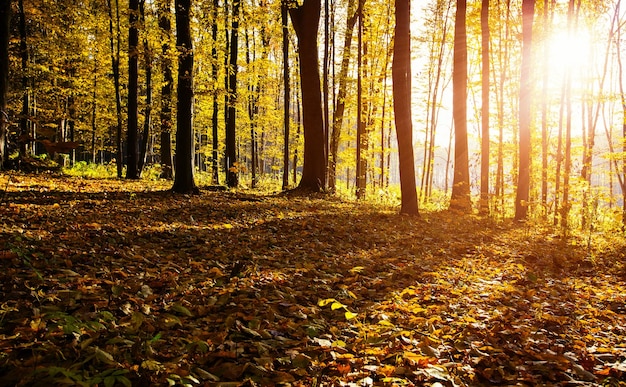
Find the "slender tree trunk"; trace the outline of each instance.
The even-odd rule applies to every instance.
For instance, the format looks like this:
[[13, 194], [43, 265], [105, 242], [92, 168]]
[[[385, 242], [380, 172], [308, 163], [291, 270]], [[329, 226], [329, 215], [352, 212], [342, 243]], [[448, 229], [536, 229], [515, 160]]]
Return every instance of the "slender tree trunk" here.
[[399, 212], [414, 215], [419, 215], [416, 186], [412, 132], [411, 103], [411, 61], [410, 54], [411, 50], [410, 41], [410, 0], [395, 0], [396, 7], [395, 14], [396, 19], [394, 53], [392, 68], [394, 103], [394, 108], [400, 167], [401, 199], [401, 208]]
[[11, 0], [0, 0], [0, 170], [4, 169], [8, 161], [8, 156], [6, 146], [6, 136], [9, 120], [7, 109], [9, 74], [9, 58], [8, 51], [11, 32], [10, 26], [11, 16]]
[[[624, 86], [623, 77], [624, 75], [622, 57], [618, 54], [617, 56], [618, 76], [618, 82], [622, 113], [622, 146], [621, 169], [619, 166], [619, 162], [617, 158], [614, 159], [614, 164], [616, 173], [620, 186], [622, 194], [622, 231], [626, 230], [626, 90]], [[622, 53], [621, 52], [622, 23], [617, 26], [615, 42], [617, 53]], [[615, 154], [611, 140], [610, 139], [611, 135], [607, 133], [608, 142], [611, 148], [611, 153]], [[616, 14], [619, 15], [621, 6], [621, 0], [618, 0], [616, 6]]]
[[482, 0], [481, 17], [481, 29], [482, 35], [481, 46], [481, 52], [482, 66], [481, 70], [482, 84], [482, 104], [481, 111], [482, 127], [481, 150], [481, 183], [480, 206], [480, 212], [485, 214], [489, 213], [489, 176], [490, 164], [489, 160], [490, 150], [490, 129], [489, 125], [490, 105], [489, 94], [490, 96], [490, 54], [489, 7], [489, 0]]
[[[565, 72], [565, 107], [566, 113], [565, 144], [565, 155], [563, 177], [563, 196], [561, 212], [561, 227], [566, 233], [569, 226], [569, 213], [571, 208], [571, 204], [569, 198], [571, 167], [572, 167], [571, 152], [572, 124], [572, 117], [573, 113], [572, 102], [572, 65], [568, 63]], [[568, 36], [570, 39], [575, 31], [575, 0], [570, 0], [568, 8]]]
[[[96, 162], [96, 156], [97, 152], [96, 148], [97, 126], [97, 97], [98, 75], [97, 71], [99, 67], [97, 51], [96, 49], [96, 54], [93, 56], [94, 60], [93, 75], [92, 98], [92, 107], [91, 126], [92, 132], [91, 143], [92, 157], [91, 161], [94, 165]], [[95, 35], [98, 36], [98, 31], [96, 27]]]
[[361, 199], [365, 198], [366, 184], [366, 158], [364, 149], [366, 142], [365, 123], [363, 109], [363, 93], [362, 80], [364, 76], [363, 66], [363, 12], [364, 0], [359, 0], [358, 7], [358, 19], [357, 70], [357, 127], [356, 150], [356, 171], [355, 175], [356, 179], [355, 185], [356, 189], [356, 195], [357, 199]]
[[[122, 133], [122, 104], [121, 97], [120, 74], [120, 44], [121, 40], [119, 8], [119, 2], [115, 0], [115, 19], [113, 13], [113, 9], [111, 0], [107, 0], [109, 16], [109, 31], [113, 78], [114, 84], [116, 104], [116, 116], [117, 120], [116, 133], [116, 157], [117, 174], [118, 178], [122, 178], [123, 172]], [[115, 29], [114, 27], [115, 20]]]
[[347, 96], [347, 82], [351, 52], [353, 32], [358, 16], [358, 12], [354, 10], [355, 0], [348, 0], [348, 14], [353, 16], [348, 17], [344, 41], [342, 59], [339, 76], [339, 86], [335, 104], [335, 108], [333, 114], [333, 120], [332, 133], [330, 141], [330, 153], [329, 178], [329, 190], [334, 191], [336, 187], [336, 170], [339, 144], [343, 123], [343, 119], [345, 108], [345, 104]]
[[[282, 189], [285, 190], [289, 187], [289, 149], [290, 119], [289, 108], [291, 97], [291, 90], [289, 68], [289, 48], [288, 13], [289, 4], [286, 0], [282, 0], [281, 7], [282, 33], [283, 72], [284, 91], [283, 120], [284, 135], [283, 138], [284, 143], [283, 150], [283, 172]], [[295, 159], [294, 161], [294, 175], [296, 168]]]
[[227, 186], [233, 188], [239, 186], [239, 174], [237, 160], [236, 135], [236, 123], [237, 75], [238, 69], [237, 62], [238, 52], [239, 18], [240, 0], [234, 0], [233, 5], [233, 14], [230, 41], [230, 62], [228, 74], [228, 106], [227, 104], [228, 117], [226, 125], [226, 157], [227, 161], [226, 180]]
[[323, 108], [324, 121], [325, 129], [324, 134], [325, 158], [326, 156], [325, 167], [326, 179], [328, 179], [328, 166], [329, 144], [329, 132], [331, 126], [329, 120], [329, 78], [330, 42], [330, 28], [329, 5], [329, 0], [324, 0], [324, 47], [322, 72]]
[[499, 131], [497, 158], [497, 165], [495, 191], [495, 195], [498, 200], [501, 213], [504, 215], [505, 211], [504, 203], [504, 130], [505, 114], [504, 107], [505, 83], [507, 76], [507, 70], [509, 67], [509, 50], [510, 28], [510, 0], [506, 0], [505, 23], [504, 21], [505, 28], [504, 37], [500, 32], [500, 42], [504, 42], [504, 48], [499, 50], [500, 64], [501, 68], [498, 88], [500, 98], [498, 102], [498, 133]]
[[300, 72], [302, 96], [304, 136], [304, 163], [302, 177], [298, 188], [307, 191], [319, 192], [326, 188], [326, 168], [327, 158], [325, 152], [325, 128], [323, 120], [321, 86], [319, 69], [317, 35], [321, 9], [321, 0], [304, 0], [304, 4], [289, 8], [289, 11], [294, 29], [298, 38], [298, 50], [300, 61]]
[[[147, 36], [144, 36], [143, 42], [144, 50], [145, 72], [146, 104], [144, 110], [144, 127], [141, 135], [140, 144], [138, 166], [138, 176], [141, 176], [143, 170], [147, 160], [147, 156], [150, 134], [150, 129], [152, 125], [151, 117], [152, 113], [152, 95], [153, 91], [152, 80], [152, 64], [153, 56]], [[145, 0], [140, 0], [140, 12], [141, 24], [145, 31]]]
[[218, 64], [217, 42], [218, 32], [218, 18], [219, 0], [213, 0], [212, 19], [212, 77], [214, 86], [213, 91], [212, 133], [212, 174], [213, 184], [219, 185], [219, 143], [218, 116], [219, 112], [218, 107]]
[[455, 27], [453, 85], [453, 110], [455, 141], [454, 164], [454, 175], [451, 202], [450, 207], [465, 212], [469, 212], [471, 208], [469, 177], [469, 163], [467, 129], [467, 50], [466, 19], [466, 0], [458, 0], [455, 21]]
[[127, 168], [126, 179], [139, 179], [138, 166], [138, 60], [139, 50], [138, 46], [139, 42], [138, 34], [139, 14], [139, 0], [129, 0], [129, 60], [128, 107], [127, 156]]
[[[251, 188], [257, 188], [257, 152], [256, 145], [256, 118], [258, 111], [258, 93], [260, 93], [259, 86], [259, 82], [257, 77], [253, 74], [254, 80], [250, 79], [248, 86], [248, 113], [250, 129], [250, 144], [251, 142], [250, 151]], [[256, 74], [257, 70], [253, 66], [251, 59], [249, 36], [248, 29], [245, 33], [246, 49], [246, 63], [248, 70]], [[255, 53], [252, 54], [256, 57]]]
[[175, 175], [172, 191], [178, 193], [197, 193], [198, 189], [195, 184], [194, 177], [194, 144], [193, 121], [193, 100], [194, 96], [193, 85], [193, 67], [194, 61], [190, 22], [190, 16], [191, 0], [175, 0], [176, 24], [176, 45], [179, 51], [178, 56], [177, 117]]
[[523, 0], [522, 5], [522, 17], [523, 23], [522, 36], [523, 40], [522, 55], [522, 67], [520, 81], [519, 124], [519, 168], [517, 190], [515, 205], [515, 220], [523, 220], [527, 219], [530, 179], [531, 137], [530, 129], [531, 121], [531, 103], [532, 87], [531, 74], [532, 68], [531, 64], [532, 26], [534, 14], [534, 4], [535, 0]]
[[[550, 49], [547, 39], [544, 39], [544, 44], [542, 69], [543, 73], [541, 103], [541, 125], [542, 147], [542, 159], [541, 182], [541, 200], [543, 215], [546, 216], [548, 206], [547, 202], [548, 192], [548, 94], [548, 84], [550, 76], [550, 69], [548, 61], [549, 57]], [[549, 37], [552, 29], [552, 23], [549, 0], [544, 0], [543, 11], [544, 37]]]
[[161, 88], [160, 135], [161, 144], [160, 155], [162, 168], [161, 177], [170, 180], [173, 178], [173, 167], [171, 137], [172, 119], [171, 106], [172, 90], [174, 81], [172, 72], [170, 46], [171, 37], [170, 4], [171, 0], [163, 0], [164, 4], [161, 5], [159, 19], [159, 26], [163, 35], [162, 46], [161, 70], [163, 79]]
[[[20, 119], [20, 135], [25, 139], [29, 137], [30, 111], [30, 92], [29, 87], [31, 82], [28, 75], [29, 50], [28, 52], [27, 40], [26, 17], [24, 11], [24, 4], [23, 0], [18, 0], [19, 16], [20, 49], [22, 72], [22, 90], [23, 94], [22, 99], [22, 109]], [[19, 141], [19, 152], [21, 157], [25, 157], [27, 152], [27, 147], [28, 141]]]

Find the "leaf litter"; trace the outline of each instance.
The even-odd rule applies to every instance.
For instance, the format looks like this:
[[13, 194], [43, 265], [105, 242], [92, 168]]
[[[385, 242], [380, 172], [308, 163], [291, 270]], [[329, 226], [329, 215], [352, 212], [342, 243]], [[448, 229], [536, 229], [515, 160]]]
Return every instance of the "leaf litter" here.
[[573, 237], [563, 241], [552, 230], [449, 213], [424, 213], [421, 219], [397, 215], [393, 209], [326, 198], [304, 198], [203, 191], [199, 196], [172, 195], [162, 183], [70, 179], [62, 177], [15, 175], [7, 186], [0, 213], [0, 292], [0, 379], [4, 385], [100, 385], [309, 386], [626, 385], [626, 277], [624, 237], [603, 236], [591, 247]]

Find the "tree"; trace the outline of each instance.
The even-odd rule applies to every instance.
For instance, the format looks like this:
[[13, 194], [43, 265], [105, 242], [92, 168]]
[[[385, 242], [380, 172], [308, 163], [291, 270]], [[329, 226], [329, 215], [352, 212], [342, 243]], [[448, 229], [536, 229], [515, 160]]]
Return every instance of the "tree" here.
[[[122, 143], [122, 105], [121, 96], [120, 73], [120, 41], [121, 43], [120, 28], [119, 3], [116, 0], [115, 13], [115, 18], [111, 0], [107, 0], [109, 21], [109, 36], [114, 86], [115, 90], [116, 112], [117, 123], [116, 128], [116, 151], [117, 157], [116, 161], [118, 178], [122, 177], [123, 164]], [[114, 21], [116, 26], [114, 29]]]
[[128, 104], [127, 108], [128, 114], [127, 147], [127, 168], [126, 179], [139, 179], [138, 166], [138, 59], [139, 53], [138, 49], [139, 41], [139, 31], [138, 27], [139, 21], [139, 0], [129, 0], [129, 49], [128, 62], [129, 72], [128, 95]]
[[302, 176], [298, 188], [305, 191], [320, 192], [326, 188], [326, 168], [327, 158], [325, 152], [325, 128], [323, 120], [321, 86], [319, 68], [317, 35], [321, 9], [321, 0], [304, 0], [302, 5], [292, 5], [289, 10], [292, 23], [298, 39], [298, 47], [302, 96], [303, 121], [304, 133], [304, 155]]
[[173, 79], [170, 54], [171, 26], [170, 17], [170, 8], [171, 0], [164, 0], [160, 3], [159, 12], [159, 25], [162, 35], [162, 46], [161, 69], [162, 77], [160, 110], [161, 140], [161, 144], [160, 152], [162, 169], [161, 174], [162, 178], [170, 180], [173, 178], [171, 135], [172, 121], [171, 102], [173, 83]]
[[401, 200], [401, 207], [400, 212], [404, 214], [419, 215], [414, 164], [412, 133], [411, 98], [410, 17], [410, 0], [395, 0], [396, 8], [395, 12], [396, 22], [394, 37], [394, 53], [392, 67], [394, 109], [400, 166]]
[[0, 0], [0, 169], [3, 169], [8, 159], [6, 147], [6, 134], [8, 126], [7, 100], [9, 76], [9, 56], [8, 52], [10, 36], [11, 6], [11, 0]]
[[531, 73], [532, 69], [531, 64], [532, 26], [534, 15], [534, 0], [523, 0], [522, 5], [522, 37], [523, 41], [519, 99], [519, 166], [517, 190], [515, 204], [515, 220], [523, 220], [527, 218], [528, 205], [530, 186], [530, 169], [531, 135], [530, 131], [531, 121], [531, 102], [532, 86]]
[[357, 34], [358, 38], [357, 51], [357, 119], [356, 156], [356, 169], [355, 173], [356, 183], [356, 195], [357, 199], [365, 199], [367, 178], [367, 159], [366, 154], [367, 146], [367, 135], [365, 126], [366, 124], [363, 109], [364, 105], [363, 98], [363, 90], [362, 83], [364, 75], [364, 64], [363, 56], [364, 52], [363, 33], [363, 14], [364, 0], [358, 0], [358, 21]]
[[237, 77], [238, 67], [237, 63], [238, 53], [239, 19], [240, 0], [234, 0], [232, 12], [232, 23], [230, 47], [230, 61], [227, 80], [228, 84], [227, 91], [227, 111], [226, 134], [225, 138], [226, 142], [226, 182], [229, 187], [237, 187], [239, 183], [237, 160], [236, 137], [236, 112], [237, 90]]
[[[283, 100], [283, 139], [284, 143], [283, 150], [283, 172], [282, 189], [286, 190], [289, 185], [289, 145], [290, 123], [290, 116], [289, 112], [291, 89], [289, 71], [289, 42], [288, 19], [288, 1], [282, 0], [281, 5], [282, 37], [283, 71], [284, 96]], [[294, 171], [296, 168], [295, 163], [294, 165]]]
[[152, 125], [152, 94], [153, 90], [152, 73], [153, 55], [147, 34], [145, 19], [145, 0], [140, 1], [140, 16], [142, 28], [145, 32], [143, 41], [144, 53], [145, 85], [145, 91], [146, 97], [144, 111], [144, 117], [143, 130], [141, 134], [139, 151], [138, 166], [138, 176], [141, 176], [144, 167], [146, 163], [147, 154], [150, 136], [150, 129]]
[[343, 122], [347, 93], [347, 81], [350, 61], [353, 32], [359, 13], [354, 8], [355, 0], [348, 0], [348, 14], [352, 16], [347, 17], [347, 23], [344, 40], [342, 58], [339, 76], [339, 85], [336, 98], [335, 107], [333, 114], [332, 134], [330, 138], [330, 151], [329, 179], [328, 183], [330, 191], [334, 191], [336, 186], [336, 174], [338, 155], [339, 143]]
[[193, 87], [193, 67], [194, 61], [190, 22], [190, 16], [191, 0], [175, 0], [176, 30], [176, 44], [178, 51], [177, 122], [175, 169], [173, 192], [180, 193], [197, 193], [198, 189], [195, 184], [194, 177], [194, 160], [193, 105], [194, 94]]
[[481, 180], [480, 211], [484, 213], [489, 213], [489, 171], [490, 167], [489, 159], [490, 147], [489, 106], [490, 84], [489, 80], [490, 72], [490, 61], [489, 57], [490, 53], [489, 40], [490, 42], [489, 19], [489, 0], [482, 0], [481, 17], [481, 52], [482, 66], [481, 70], [482, 86], [482, 104], [481, 111], [482, 127], [481, 150]]
[[466, 212], [471, 209], [470, 189], [469, 180], [469, 164], [467, 130], [467, 50], [466, 19], [466, 0], [458, 0], [455, 19], [455, 32], [453, 62], [453, 114], [455, 139], [454, 164], [454, 173], [452, 193], [450, 207], [456, 209]]

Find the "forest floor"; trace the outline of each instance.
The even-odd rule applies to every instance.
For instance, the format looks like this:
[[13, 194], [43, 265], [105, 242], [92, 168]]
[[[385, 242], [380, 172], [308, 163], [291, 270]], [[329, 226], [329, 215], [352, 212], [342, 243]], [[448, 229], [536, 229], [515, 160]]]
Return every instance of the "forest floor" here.
[[309, 198], [203, 191], [197, 196], [174, 195], [166, 191], [170, 184], [70, 178], [51, 175], [0, 175], [0, 385], [200, 385], [220, 387], [249, 386], [349, 386], [626, 385], [626, 240], [620, 232], [566, 238], [549, 228], [447, 212], [423, 213], [421, 219], [395, 214], [397, 210], [325, 197]]

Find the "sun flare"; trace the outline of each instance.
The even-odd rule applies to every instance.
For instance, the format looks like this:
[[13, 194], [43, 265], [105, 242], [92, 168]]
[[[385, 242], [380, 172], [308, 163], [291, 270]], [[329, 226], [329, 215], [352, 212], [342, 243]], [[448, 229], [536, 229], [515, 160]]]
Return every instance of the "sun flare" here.
[[569, 68], [573, 70], [577, 69], [581, 70], [590, 66], [591, 50], [590, 36], [587, 32], [582, 30], [575, 33], [569, 33], [565, 30], [559, 30], [553, 32], [547, 41], [548, 47], [548, 64], [552, 71], [561, 71]]

